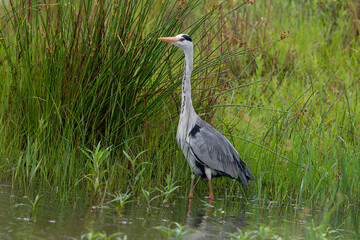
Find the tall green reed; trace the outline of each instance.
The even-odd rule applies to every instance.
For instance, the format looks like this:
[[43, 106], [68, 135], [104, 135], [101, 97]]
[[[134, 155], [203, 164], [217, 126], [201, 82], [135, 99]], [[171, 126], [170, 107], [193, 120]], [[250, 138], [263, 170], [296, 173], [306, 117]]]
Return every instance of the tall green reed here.
[[[196, 50], [197, 65], [194, 70], [194, 88], [206, 88], [211, 85], [210, 78], [215, 77], [215, 83], [220, 83], [223, 61], [233, 56], [241, 54], [246, 50], [240, 50], [218, 54], [211, 50], [215, 40], [221, 33], [226, 15], [217, 8], [205, 10], [203, 16], [197, 20], [187, 20], [188, 15], [201, 7], [202, 1], [193, 0], [186, 3], [167, 1], [160, 5], [153, 0], [101, 1], [97, 2], [86, 0], [71, 2], [59, 0], [42, 3], [31, 1], [10, 1], [2, 4], [4, 15], [1, 19], [0, 37], [1, 51], [4, 55], [3, 74], [1, 101], [1, 121], [4, 145], [11, 145], [11, 149], [1, 149], [1, 154], [11, 160], [0, 163], [5, 167], [13, 170], [2, 176], [3, 180], [12, 176], [14, 186], [22, 186], [29, 191], [40, 186], [54, 188], [63, 198], [91, 181], [93, 196], [105, 185], [107, 190], [127, 188], [128, 179], [134, 179], [134, 171], [124, 171], [124, 169], [139, 169], [138, 164], [148, 163], [144, 169], [147, 173], [138, 184], [151, 185], [165, 183], [168, 170], [174, 167], [174, 132], [166, 129], [171, 129], [178, 112], [173, 100], [178, 94], [174, 92], [179, 88], [182, 63], [182, 59], [176, 49], [168, 48], [155, 40], [161, 36], [172, 36], [182, 31], [188, 32], [201, 44]], [[131, 165], [121, 151], [131, 154], [146, 151], [142, 157]], [[106, 169], [95, 155], [113, 145], [112, 150], [106, 158]], [[228, 39], [223, 39], [216, 47], [221, 47]], [[211, 98], [205, 105], [214, 104]], [[99, 183], [102, 178], [107, 184]], [[93, 152], [92, 146], [98, 146]], [[187, 27], [182, 26], [185, 20]], [[99, 163], [99, 170], [95, 165]]]

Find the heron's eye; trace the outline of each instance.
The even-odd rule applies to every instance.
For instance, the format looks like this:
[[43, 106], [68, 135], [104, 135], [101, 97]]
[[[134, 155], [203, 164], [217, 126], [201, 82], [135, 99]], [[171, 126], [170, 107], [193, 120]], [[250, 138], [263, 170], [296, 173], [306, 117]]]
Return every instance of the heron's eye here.
[[180, 38], [180, 40], [182, 43], [185, 39], [184, 38]]

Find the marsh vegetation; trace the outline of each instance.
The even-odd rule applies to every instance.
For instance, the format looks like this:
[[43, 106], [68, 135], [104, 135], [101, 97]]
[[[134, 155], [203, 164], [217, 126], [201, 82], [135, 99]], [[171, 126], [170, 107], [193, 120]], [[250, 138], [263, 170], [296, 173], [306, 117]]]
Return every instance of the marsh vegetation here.
[[[215, 201], [208, 206], [210, 217], [221, 217], [222, 201], [238, 202], [224, 211], [234, 213], [240, 203], [256, 207], [248, 224], [221, 237], [239, 239], [304, 238], [308, 239], [333, 238], [359, 238], [360, 156], [359, 152], [360, 132], [359, 83], [360, 39], [360, 4], [356, 1], [226, 1], [213, 3], [197, 0], [162, 1], [148, 0], [92, 1], [86, 0], [16, 1], [2, 1], [0, 12], [0, 181], [10, 188], [12, 204], [30, 214], [26, 217], [35, 220], [40, 218], [46, 203], [57, 200], [75, 206], [79, 200], [95, 211], [110, 207], [121, 224], [128, 210], [140, 206], [144, 215], [154, 213], [154, 208], [163, 209], [157, 215], [175, 205], [186, 215], [188, 204], [174, 204], [188, 193], [190, 185], [190, 171], [175, 141], [176, 128], [179, 115], [180, 88], [183, 63], [182, 52], [156, 41], [158, 37], [188, 33], [195, 43], [195, 65], [192, 80], [194, 107], [201, 117], [214, 126], [231, 141], [256, 177], [248, 189], [229, 179], [224, 178], [213, 180]], [[181, 237], [192, 232], [185, 218], [171, 219], [172, 224], [159, 221], [154, 231], [160, 236], [172, 238]], [[287, 216], [290, 222], [305, 221], [300, 229], [309, 229], [305, 235], [293, 229], [296, 224], [264, 220], [264, 212]], [[124, 238], [122, 234], [110, 236], [114, 231], [105, 232], [105, 227], [82, 237], [95, 239]], [[208, 191], [207, 184], [197, 180], [194, 203], [203, 200]]]

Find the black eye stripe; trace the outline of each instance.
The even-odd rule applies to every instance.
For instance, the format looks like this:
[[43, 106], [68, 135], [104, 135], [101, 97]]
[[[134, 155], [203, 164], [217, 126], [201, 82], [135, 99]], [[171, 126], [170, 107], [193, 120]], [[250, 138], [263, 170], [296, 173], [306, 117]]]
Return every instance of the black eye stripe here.
[[184, 34], [183, 36], [182, 34], [182, 38], [185, 40], [189, 40], [188, 41], [192, 42], [192, 40], [189, 36]]

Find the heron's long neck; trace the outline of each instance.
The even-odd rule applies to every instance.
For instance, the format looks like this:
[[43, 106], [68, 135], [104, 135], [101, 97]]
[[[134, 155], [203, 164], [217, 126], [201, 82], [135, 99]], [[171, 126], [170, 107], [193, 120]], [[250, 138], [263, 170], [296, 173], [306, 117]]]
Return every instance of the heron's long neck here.
[[180, 115], [188, 115], [189, 117], [195, 113], [192, 103], [191, 94], [191, 80], [190, 82], [191, 75], [193, 68], [193, 50], [192, 48], [183, 52], [185, 52], [185, 57], [184, 70], [182, 82], [182, 93], [181, 110]]

